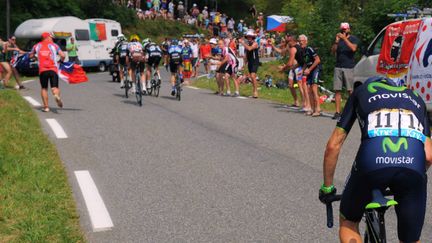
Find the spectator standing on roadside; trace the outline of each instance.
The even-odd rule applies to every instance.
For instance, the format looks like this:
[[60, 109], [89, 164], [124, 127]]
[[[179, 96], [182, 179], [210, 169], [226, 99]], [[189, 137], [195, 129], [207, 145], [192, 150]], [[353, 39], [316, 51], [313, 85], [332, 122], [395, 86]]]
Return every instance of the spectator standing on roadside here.
[[151, 10], [152, 8], [152, 0], [146, 0], [146, 4], [147, 10]]
[[63, 62], [65, 55], [58, 45], [54, 43], [50, 34], [45, 31], [42, 35], [42, 41], [34, 45], [30, 53], [30, 58], [37, 57], [38, 61], [39, 71], [39, 75], [41, 87], [41, 94], [44, 106], [42, 111], [47, 112], [49, 111], [48, 102], [48, 83], [50, 83], [51, 89], [56, 101], [58, 106], [61, 108], [63, 107], [63, 103], [60, 97], [60, 90], [58, 84], [58, 67], [55, 60], [58, 54]]
[[25, 88], [20, 81], [20, 76], [18, 71], [15, 66], [18, 58], [20, 54], [25, 54], [25, 52], [20, 49], [16, 43], [16, 38], [15, 36], [11, 36], [5, 46], [5, 50], [6, 60], [8, 62], [16, 82], [15, 89], [23, 89]]
[[336, 63], [334, 71], [334, 79], [333, 88], [335, 92], [335, 97], [336, 111], [332, 119], [339, 119], [341, 115], [341, 92], [344, 85], [350, 95], [353, 89], [355, 58], [355, 53], [360, 42], [358, 38], [350, 34], [350, 25], [347, 23], [341, 23], [340, 28], [340, 32], [336, 34], [335, 41], [332, 46], [332, 53], [336, 54]]
[[79, 64], [79, 61], [77, 53], [78, 49], [76, 42], [75, 44], [75, 40], [72, 36], [70, 39], [70, 43], [66, 45], [66, 49], [68, 53], [68, 57], [70, 62], [75, 62], [73, 63]]
[[310, 46], [308, 46], [308, 38], [304, 35], [299, 35], [299, 41], [302, 48], [303, 48], [304, 60], [303, 76], [306, 77], [307, 85], [307, 90], [309, 98], [309, 102], [312, 110], [310, 114], [314, 117], [320, 116], [321, 114], [320, 102], [318, 89], [320, 74], [321, 70], [322, 70], [321, 66], [321, 62], [320, 58], [314, 49]]
[[248, 67], [249, 72], [252, 80], [253, 88], [253, 98], [258, 98], [258, 88], [257, 77], [256, 75], [260, 64], [259, 59], [259, 55], [258, 51], [259, 47], [258, 43], [255, 41], [256, 35], [254, 31], [253, 30], [249, 30], [246, 34], [246, 42], [244, 39], [240, 39], [240, 41], [239, 41], [244, 47], [246, 51], [246, 59]]
[[133, 4], [131, 0], [128, 0], [127, 7], [128, 8], [134, 8]]
[[204, 21], [205, 20], [209, 19], [209, 14], [207, 6], [205, 6], [202, 12], [203, 16]]
[[135, 6], [137, 10], [141, 9], [141, 0], [136, 0], [135, 5]]
[[191, 41], [190, 45], [192, 52], [192, 65], [193, 71], [192, 69], [192, 74], [191, 78], [193, 78], [197, 76], [197, 71], [199, 68], [199, 49], [199, 44], [196, 38], [195, 38]]
[[3, 42], [0, 38], [0, 66], [2, 67], [4, 79], [3, 78], [0, 87], [1, 88], [7, 87], [9, 81], [12, 74], [12, 72], [11, 68], [9, 64], [6, 60], [6, 51], [5, 53], [6, 46], [6, 42]]
[[241, 19], [238, 24], [237, 27], [237, 31], [239, 34], [243, 34], [243, 20]]
[[206, 38], [201, 45], [199, 53], [200, 55], [200, 60], [201, 58], [203, 65], [204, 63], [204, 69], [205, 67], [206, 74], [209, 74], [209, 63], [211, 55], [211, 50], [212, 48], [210, 44]]

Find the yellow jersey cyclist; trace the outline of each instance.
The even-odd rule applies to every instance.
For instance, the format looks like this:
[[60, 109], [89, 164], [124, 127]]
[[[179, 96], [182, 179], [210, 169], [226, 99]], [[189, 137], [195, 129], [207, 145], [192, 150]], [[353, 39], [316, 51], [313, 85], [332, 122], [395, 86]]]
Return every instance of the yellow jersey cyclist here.
[[398, 237], [401, 242], [419, 242], [425, 217], [426, 203], [427, 170], [432, 162], [432, 146], [430, 135], [429, 121], [425, 104], [419, 95], [406, 87], [400, 87], [391, 80], [380, 77], [375, 77], [369, 79], [355, 90], [348, 100], [341, 117], [327, 144], [325, 153], [323, 170], [324, 182], [320, 190], [320, 200], [324, 203], [329, 202], [337, 190], [333, 185], [333, 178], [340, 150], [356, 119], [358, 119], [362, 135], [361, 143], [343, 192], [340, 207], [340, 225], [339, 234], [341, 242], [362, 242], [358, 227], [366, 206], [372, 199], [372, 189], [384, 190], [389, 187], [399, 205], [395, 206], [398, 224]]
[[134, 86], [136, 79], [136, 70], [139, 69], [141, 75], [140, 76], [140, 81], [142, 85], [143, 89], [143, 90], [138, 91], [137, 89], [136, 92], [142, 92], [144, 93], [146, 91], [144, 86], [145, 82], [144, 64], [145, 62], [144, 51], [142, 45], [141, 45], [139, 36], [135, 34], [134, 34], [130, 36], [130, 41], [128, 44], [126, 62], [130, 69], [130, 75], [132, 82], [133, 87], [132, 90], [134, 90]]

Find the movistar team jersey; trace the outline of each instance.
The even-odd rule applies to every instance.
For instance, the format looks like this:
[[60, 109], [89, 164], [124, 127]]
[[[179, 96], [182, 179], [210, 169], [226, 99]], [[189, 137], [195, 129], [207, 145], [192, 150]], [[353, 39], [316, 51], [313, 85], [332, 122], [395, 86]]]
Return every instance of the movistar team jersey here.
[[149, 57], [157, 57], [155, 56], [161, 57], [162, 55], [162, 51], [159, 46], [153, 43], [149, 44], [148, 44], [145, 49], [147, 54], [148, 54]]
[[192, 49], [188, 46], [184, 47], [183, 46], [182, 53], [182, 58], [184, 61], [187, 60], [191, 60], [192, 56]]
[[170, 58], [170, 62], [177, 64], [179, 64], [182, 60], [182, 55], [181, 57], [182, 50], [182, 46], [178, 45], [171, 45], [168, 50], [168, 53]]
[[366, 172], [390, 166], [397, 167], [406, 167], [424, 173], [425, 167], [424, 141], [430, 137], [429, 119], [428, 118], [425, 104], [419, 95], [413, 91], [404, 87], [395, 86], [391, 80], [379, 78], [368, 79], [362, 86], [357, 88], [349, 98], [337, 126], [343, 129], [348, 133], [352, 127], [356, 118], [358, 119], [362, 135], [361, 145], [356, 157], [356, 165], [358, 169]]

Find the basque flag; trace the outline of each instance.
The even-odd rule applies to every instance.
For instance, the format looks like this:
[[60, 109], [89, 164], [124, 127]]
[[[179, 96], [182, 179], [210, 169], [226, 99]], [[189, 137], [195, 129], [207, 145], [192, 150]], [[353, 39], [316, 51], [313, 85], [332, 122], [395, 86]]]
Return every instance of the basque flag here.
[[59, 70], [58, 74], [61, 79], [67, 83], [72, 84], [76, 84], [86, 82], [88, 81], [88, 77], [87, 77], [85, 72], [81, 66], [72, 62], [61, 62], [59, 66]]

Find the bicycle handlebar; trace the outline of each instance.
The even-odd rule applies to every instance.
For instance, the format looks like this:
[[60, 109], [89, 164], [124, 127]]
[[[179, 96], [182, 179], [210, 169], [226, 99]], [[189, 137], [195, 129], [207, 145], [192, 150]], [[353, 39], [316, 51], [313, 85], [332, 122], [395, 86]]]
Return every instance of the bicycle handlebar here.
[[333, 217], [333, 211], [332, 202], [336, 201], [340, 201], [342, 196], [341, 194], [336, 194], [338, 195], [334, 195], [332, 199], [326, 204], [327, 220], [327, 226], [328, 228], [332, 228], [334, 224]]

